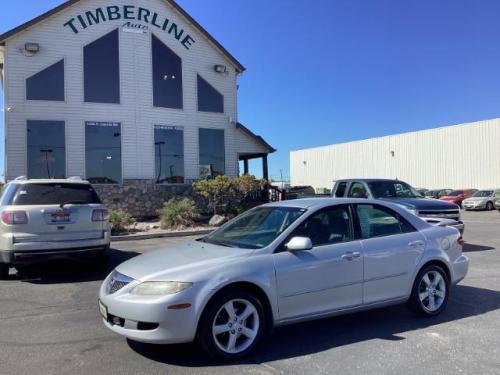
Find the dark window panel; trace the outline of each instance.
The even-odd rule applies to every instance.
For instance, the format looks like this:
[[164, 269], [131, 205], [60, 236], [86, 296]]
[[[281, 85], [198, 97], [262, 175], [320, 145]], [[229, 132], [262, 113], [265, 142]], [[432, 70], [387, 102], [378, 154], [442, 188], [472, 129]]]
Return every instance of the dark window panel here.
[[154, 130], [155, 154], [155, 176], [157, 183], [184, 183], [184, 158], [183, 135], [183, 131], [177, 128], [156, 126]]
[[26, 94], [27, 100], [37, 100], [60, 101], [64, 101], [64, 60], [61, 60], [54, 64], [34, 75], [30, 77], [26, 80]]
[[199, 162], [200, 166], [210, 166], [212, 171], [213, 176], [221, 175], [225, 174], [225, 149], [224, 130], [212, 129], [199, 129]]
[[120, 85], [119, 62], [119, 41], [118, 30], [115, 30], [110, 33], [91, 43], [84, 47], [84, 94], [85, 102], [104, 103], [120, 103]]
[[223, 95], [214, 88], [205, 80], [198, 74], [197, 84], [198, 88], [198, 111], [224, 113], [224, 99]]
[[27, 160], [28, 178], [36, 179], [37, 178], [65, 178], [66, 171], [65, 154], [65, 125], [64, 121], [45, 121], [27, 120]]
[[160, 107], [182, 109], [183, 105], [182, 67], [182, 60], [169, 48], [154, 35], [152, 35], [152, 52], [153, 86], [153, 106]]
[[86, 179], [90, 182], [96, 184], [116, 184], [121, 183], [122, 179], [121, 144], [121, 123], [115, 123], [86, 122], [85, 126], [86, 138], [85, 136], [86, 158]]

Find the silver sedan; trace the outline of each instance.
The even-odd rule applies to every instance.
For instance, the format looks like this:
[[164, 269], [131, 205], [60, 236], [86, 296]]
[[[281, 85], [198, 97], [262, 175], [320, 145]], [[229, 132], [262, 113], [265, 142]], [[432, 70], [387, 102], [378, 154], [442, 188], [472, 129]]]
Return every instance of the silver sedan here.
[[115, 332], [136, 341], [151, 343], [182, 343], [197, 340], [212, 356], [234, 358], [245, 355], [255, 347], [259, 340], [275, 326], [407, 302], [416, 312], [428, 316], [438, 315], [445, 309], [451, 287], [464, 278], [468, 269], [468, 258], [462, 254], [463, 241], [457, 229], [430, 225], [399, 206], [379, 201], [350, 199], [337, 200], [316, 198], [290, 201], [263, 205], [244, 213], [206, 237], [136, 257], [120, 265], [105, 279], [100, 290], [99, 308], [105, 325]]

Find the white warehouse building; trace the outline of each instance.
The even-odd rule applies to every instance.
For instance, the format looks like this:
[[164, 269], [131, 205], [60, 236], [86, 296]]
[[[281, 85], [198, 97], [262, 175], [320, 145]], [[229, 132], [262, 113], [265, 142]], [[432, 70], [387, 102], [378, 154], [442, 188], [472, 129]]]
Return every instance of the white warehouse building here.
[[[248, 173], [248, 159], [261, 159], [264, 179], [268, 175], [267, 155], [276, 150], [238, 121], [237, 98], [237, 78], [246, 68], [173, 0], [69, 0], [44, 14], [0, 36], [0, 76], [4, 94], [5, 146], [5, 177], [7, 181], [20, 176], [31, 178], [59, 178], [79, 176], [92, 182], [113, 203], [135, 200], [138, 207], [142, 205], [146, 191], [172, 191], [177, 194], [188, 189], [192, 181], [221, 174], [238, 176], [240, 160]], [[131, 188], [137, 191], [136, 197], [124, 197]]]
[[433, 189], [447, 188], [456, 189], [475, 188], [479, 189], [500, 188], [500, 119], [488, 120], [363, 140], [294, 151], [290, 152], [290, 166], [291, 182], [292, 186], [309, 185], [318, 190], [326, 188], [331, 189], [335, 180], [347, 178], [386, 178], [403, 180], [415, 187]]

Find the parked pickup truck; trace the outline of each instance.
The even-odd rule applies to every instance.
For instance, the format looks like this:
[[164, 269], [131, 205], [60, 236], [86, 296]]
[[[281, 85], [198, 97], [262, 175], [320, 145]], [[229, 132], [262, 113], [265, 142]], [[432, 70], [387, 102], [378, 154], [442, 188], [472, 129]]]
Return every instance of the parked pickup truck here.
[[333, 198], [366, 198], [386, 200], [397, 204], [425, 220], [431, 223], [444, 222], [448, 225], [456, 228], [462, 233], [464, 230], [464, 225], [460, 218], [460, 210], [458, 205], [441, 200], [425, 198], [412, 187], [403, 181], [386, 179], [348, 179], [344, 180], [339, 180], [335, 182], [332, 192]]

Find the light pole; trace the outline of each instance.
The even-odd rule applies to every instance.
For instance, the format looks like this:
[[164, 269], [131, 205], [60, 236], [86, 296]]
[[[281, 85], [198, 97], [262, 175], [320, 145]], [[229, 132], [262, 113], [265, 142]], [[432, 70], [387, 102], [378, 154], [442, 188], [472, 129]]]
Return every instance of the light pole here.
[[158, 146], [159, 164], [159, 169], [157, 179], [157, 183], [160, 183], [160, 179], [162, 171], [162, 151], [161, 146], [164, 145], [165, 145], [165, 141], [159, 141], [154, 143]]
[[51, 149], [40, 149], [40, 152], [44, 154], [45, 164], [46, 162], [47, 175], [49, 179], [51, 178], [50, 173], [50, 171], [48, 159], [48, 154], [53, 152], [53, 150]]

